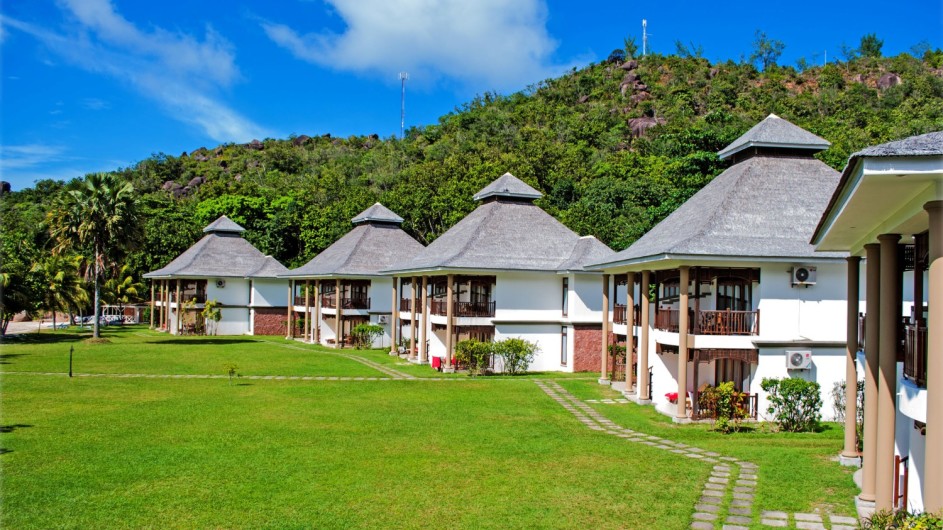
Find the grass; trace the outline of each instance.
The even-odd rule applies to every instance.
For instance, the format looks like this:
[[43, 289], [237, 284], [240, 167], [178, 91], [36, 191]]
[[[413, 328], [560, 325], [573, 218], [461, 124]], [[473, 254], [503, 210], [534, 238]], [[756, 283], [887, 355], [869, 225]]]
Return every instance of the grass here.
[[[684, 528], [690, 525], [692, 511], [709, 471], [708, 465], [587, 429], [525, 377], [470, 378], [460, 374], [451, 382], [413, 380], [345, 381], [243, 380], [232, 386], [226, 379], [138, 379], [13, 375], [12, 371], [67, 371], [68, 346], [75, 346], [76, 371], [108, 373], [224, 373], [223, 364], [233, 361], [243, 374], [384, 376], [381, 372], [316, 346], [258, 337], [175, 338], [134, 327], [107, 329], [108, 344], [81, 343], [82, 336], [60, 331], [3, 343], [0, 353], [2, 501], [0, 528], [193, 527], [618, 528]], [[830, 461], [842, 444], [838, 429], [803, 436], [756, 432], [723, 436], [700, 426], [677, 426], [647, 407], [598, 404], [597, 409], [619, 424], [760, 464], [757, 509], [807, 511], [820, 506], [837, 513], [851, 513], [852, 486], [848, 471]], [[421, 378], [442, 375], [379, 351], [344, 351]], [[558, 376], [562, 385], [582, 399], [613, 397], [612, 391], [577, 376]]]

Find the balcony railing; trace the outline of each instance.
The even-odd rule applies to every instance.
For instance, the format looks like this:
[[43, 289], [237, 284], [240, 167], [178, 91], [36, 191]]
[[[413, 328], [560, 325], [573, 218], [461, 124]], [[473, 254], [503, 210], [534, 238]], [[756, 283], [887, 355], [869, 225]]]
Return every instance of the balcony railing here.
[[[897, 355], [897, 361], [901, 362], [905, 359], [907, 344], [907, 328], [911, 326], [911, 317], [902, 316], [899, 323], [899, 328], [898, 335], [899, 339]], [[859, 313], [858, 320], [858, 349], [863, 352], [866, 345], [866, 313]]]
[[[489, 302], [454, 302], [453, 311], [453, 316], [460, 317], [493, 317], [495, 314], [495, 301]], [[432, 300], [430, 309], [433, 315], [447, 315], [447, 302], [444, 300]]]
[[[696, 317], [693, 309], [688, 309], [688, 333], [711, 335], [759, 335], [759, 311], [709, 310], [700, 310]], [[672, 332], [679, 332], [680, 318], [680, 313], [679, 309], [659, 308], [656, 313], [655, 324], [656, 329]]]
[[[627, 324], [627, 306], [624, 304], [615, 304], [613, 310], [613, 322], [619, 324]], [[636, 326], [640, 325], [641, 315], [641, 310], [639, 305], [633, 305], [633, 321]]]
[[926, 327], [918, 325], [907, 325], [904, 329], [904, 365], [903, 370], [904, 376], [911, 380], [919, 387], [925, 388], [927, 383], [927, 342], [928, 336]]
[[[345, 297], [341, 299], [341, 305], [343, 309], [370, 309], [370, 297]], [[322, 295], [322, 308], [336, 308], [336, 294]]]
[[[180, 294], [181, 303], [186, 303], [192, 300], [195, 303], [205, 303], [207, 298], [205, 293], [187, 293], [185, 292]], [[172, 301], [176, 302], [175, 297], [176, 299], [175, 293], [172, 293]]]
[[699, 312], [694, 332], [698, 334], [711, 335], [759, 335], [759, 311], [737, 311], [729, 310], [703, 310]]
[[293, 302], [295, 306], [305, 306], [305, 301], [306, 297], [304, 296], [294, 296], [294, 300]]
[[[407, 298], [401, 298], [399, 306], [399, 310], [402, 311], [410, 311], [411, 309], [410, 305], [411, 299]], [[419, 309], [419, 305], [420, 305], [417, 300], [417, 312]]]

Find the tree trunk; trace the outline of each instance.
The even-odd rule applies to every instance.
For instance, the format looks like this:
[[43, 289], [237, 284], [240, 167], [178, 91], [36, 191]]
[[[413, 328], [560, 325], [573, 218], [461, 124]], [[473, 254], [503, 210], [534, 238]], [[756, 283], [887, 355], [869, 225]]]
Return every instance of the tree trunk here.
[[100, 338], [100, 331], [99, 327], [100, 315], [100, 268], [99, 264], [100, 254], [96, 249], [95, 260], [94, 291], [94, 313], [93, 334], [93, 338]]
[[56, 311], [53, 311], [52, 318], [53, 327], [53, 331], [57, 330], [56, 325], [57, 322], [56, 317]]

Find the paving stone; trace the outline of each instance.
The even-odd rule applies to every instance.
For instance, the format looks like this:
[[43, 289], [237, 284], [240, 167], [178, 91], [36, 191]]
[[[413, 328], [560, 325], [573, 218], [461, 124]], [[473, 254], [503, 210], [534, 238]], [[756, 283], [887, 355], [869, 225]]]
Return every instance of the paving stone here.
[[714, 458], [720, 457], [721, 456], [717, 453], [711, 452], [708, 452], [704, 453], [706, 456]]
[[701, 521], [696, 521], [692, 523], [690, 528], [697, 530], [714, 530], [714, 524], [712, 523]]
[[737, 515], [744, 515], [748, 516], [752, 514], [752, 509], [744, 507], [732, 507], [728, 509], [728, 514]]
[[718, 461], [714, 458], [708, 457], [703, 458], [704, 463], [705, 462], [715, 462]]
[[749, 528], [745, 526], [737, 525], [732, 525], [724, 524], [722, 527], [723, 530], [749, 530]]
[[699, 498], [697, 502], [701, 504], [720, 504], [724, 500], [720, 497], [708, 497], [702, 495], [700, 499]]
[[748, 507], [752, 506], [752, 501], [750, 500], [740, 499], [736, 499], [736, 498], [732, 500], [730, 504], [731, 506]]
[[755, 489], [751, 487], [739, 486], [735, 486], [737, 487], [734, 487], [733, 491], [737, 493], [752, 493]]
[[742, 524], [749, 524], [753, 521], [750, 517], [733, 515], [727, 517], [726, 521], [727, 523]]
[[803, 513], [795, 513], [794, 517], [796, 521], [821, 522], [823, 518], [819, 514]]
[[747, 473], [748, 474], [741, 473], [739, 478], [746, 480], [752, 480], [756, 481], [758, 478], [755, 474], [751, 474]]
[[728, 480], [726, 478], [714, 477], [709, 477], [708, 480], [709, 483], [727, 484]]
[[711, 476], [719, 478], [727, 479], [730, 477], [730, 473], [713, 471], [712, 473], [711, 471]]
[[724, 484], [708, 483], [706, 484], [705, 485], [705, 489], [717, 490], [721, 490], [722, 491], [726, 489], [726, 485]]
[[712, 521], [717, 519], [718, 515], [714, 513], [708, 513], [698, 512], [693, 514], [693, 518], [697, 520]]
[[760, 522], [764, 525], [774, 527], [785, 527], [788, 525], [788, 521], [779, 519], [762, 518]]
[[722, 491], [706, 489], [702, 491], [702, 495], [706, 496], [721, 497], [723, 496], [723, 491]]
[[820, 522], [796, 521], [796, 528], [802, 530], [826, 530], [825, 526]]
[[763, 511], [761, 514], [762, 517], [767, 518], [784, 519], [784, 520], [788, 519], [788, 515], [786, 512], [778, 511]]
[[713, 504], [697, 504], [695, 507], [696, 510], [700, 512], [710, 512], [714, 513], [719, 512], [721, 506]]
[[733, 498], [736, 499], [752, 501], [754, 497], [754, 495], [745, 493], [735, 492], [733, 494]]
[[739, 462], [738, 464], [741, 468], [748, 469], [756, 469], [758, 466], [756, 464], [748, 462]]
[[859, 528], [857, 525], [853, 526], [841, 524], [834, 524], [831, 526], [832, 530], [856, 530]]
[[741, 486], [751, 487], [755, 487], [756, 485], [756, 481], [751, 480], [747, 480], [739, 479], [736, 481], [736, 485]]
[[830, 515], [829, 517], [830, 521], [833, 525], [838, 524], [857, 526], [858, 522], [856, 518], [851, 517], [835, 515]]

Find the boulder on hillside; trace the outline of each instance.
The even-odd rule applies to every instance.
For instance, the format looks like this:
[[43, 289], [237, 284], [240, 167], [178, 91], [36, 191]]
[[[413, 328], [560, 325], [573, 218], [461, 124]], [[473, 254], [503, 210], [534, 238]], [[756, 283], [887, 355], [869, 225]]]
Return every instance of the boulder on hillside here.
[[638, 78], [638, 77], [637, 73], [633, 72], [628, 72], [623, 78], [623, 79], [622, 83], [626, 83], [631, 84], [635, 82]]
[[633, 70], [637, 68], [638, 67], [638, 63], [637, 61], [633, 59], [634, 60], [629, 60], [623, 63], [619, 66], [620, 69], [628, 71], [629, 70]]
[[891, 87], [896, 86], [902, 83], [902, 79], [898, 74], [892, 73], [888, 73], [881, 76], [878, 80], [876, 84], [877, 88], [882, 89], [886, 89]]
[[206, 148], [204, 147], [200, 147], [190, 153], [190, 157], [195, 157], [196, 155], [200, 155], [206, 153]]
[[222, 146], [218, 146], [214, 151], [214, 156], [217, 157], [222, 156], [224, 150]]
[[264, 146], [259, 140], [255, 139], [252, 140], [252, 141], [246, 144], [245, 145], [246, 148], [252, 150], [261, 150], [265, 147]]
[[306, 135], [302, 135], [295, 137], [292, 141], [292, 145], [296, 147], [300, 146], [304, 144], [309, 140], [310, 140], [310, 137]]
[[585, 103], [589, 100], [589, 96], [588, 95], [584, 95], [577, 99], [577, 101], [581, 104]]
[[636, 104], [646, 100], [650, 99], [651, 97], [650, 93], [643, 91], [634, 93], [630, 98], [630, 102], [631, 101]]
[[720, 70], [721, 69], [714, 67], [716, 68], [711, 68], [709, 72], [709, 78], [713, 79], [715, 77], [719, 74]]
[[202, 184], [206, 180], [202, 177], [198, 176], [193, 178], [187, 183], [187, 187], [191, 188], [195, 188]]
[[163, 183], [161, 187], [162, 190], [166, 191], [181, 187], [181, 185], [174, 181], [170, 180], [168, 180]]
[[646, 116], [644, 117], [629, 119], [627, 123], [629, 126], [633, 137], [640, 137], [650, 128], [665, 123], [665, 119]]
[[12, 192], [11, 191], [11, 185], [9, 182], [5, 181], [0, 181], [0, 195], [8, 193]]
[[369, 138], [375, 140], [379, 140], [379, 135], [376, 133], [374, 133], [370, 135], [369, 134]]

